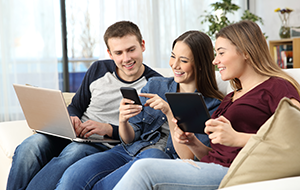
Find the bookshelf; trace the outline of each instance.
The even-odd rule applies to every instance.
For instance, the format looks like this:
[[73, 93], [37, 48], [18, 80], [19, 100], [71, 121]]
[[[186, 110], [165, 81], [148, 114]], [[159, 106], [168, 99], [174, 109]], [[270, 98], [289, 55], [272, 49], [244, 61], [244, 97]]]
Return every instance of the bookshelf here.
[[280, 45], [292, 45], [293, 49], [293, 68], [300, 68], [300, 38], [290, 38], [290, 39], [272, 40], [269, 41], [269, 49], [270, 53], [274, 60], [275, 60], [274, 55], [274, 47]]

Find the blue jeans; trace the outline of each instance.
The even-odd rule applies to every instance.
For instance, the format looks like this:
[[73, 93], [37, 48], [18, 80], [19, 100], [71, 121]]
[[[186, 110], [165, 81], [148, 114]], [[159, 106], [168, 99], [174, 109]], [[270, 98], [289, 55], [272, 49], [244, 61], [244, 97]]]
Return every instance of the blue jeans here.
[[35, 134], [26, 139], [16, 148], [7, 184], [7, 190], [26, 189], [30, 190], [33, 189], [54, 189], [57, 183], [66, 169], [67, 168], [78, 160], [88, 155], [109, 149], [101, 144], [92, 144], [71, 142], [70, 140], [60, 138], [48, 135], [40, 134]]
[[221, 181], [226, 174], [229, 168], [213, 163], [195, 162], [191, 160], [182, 160], [178, 159], [174, 160], [158, 159], [142, 159], [135, 162], [115, 187], [114, 190], [133, 189], [140, 189], [147, 190], [145, 189], [153, 190], [151, 189], [168, 190], [182, 190], [186, 189], [193, 190], [202, 190], [213, 190], [217, 189]]
[[158, 149], [151, 148], [153, 149], [148, 149], [144, 151], [137, 155], [134, 159], [123, 166], [119, 168], [105, 177], [99, 181], [94, 185], [93, 190], [101, 190], [99, 189], [109, 190], [113, 189], [115, 186], [124, 175], [129, 169], [133, 163], [140, 159], [147, 158], [157, 158], [170, 159], [170, 157], [164, 152]]
[[[117, 183], [130, 167], [131, 164], [126, 164], [131, 162], [135, 157], [129, 155], [120, 144], [113, 148], [107, 151], [91, 155], [80, 160], [74, 164], [66, 170], [57, 186], [57, 190], [73, 189], [71, 190], [82, 189], [86, 190], [88, 189], [92, 189], [97, 182], [101, 182], [98, 187], [105, 187], [102, 189], [112, 189], [116, 183]], [[170, 157], [163, 152], [164, 157], [168, 158]], [[121, 168], [118, 170], [115, 169]], [[116, 174], [114, 171], [116, 170]]]

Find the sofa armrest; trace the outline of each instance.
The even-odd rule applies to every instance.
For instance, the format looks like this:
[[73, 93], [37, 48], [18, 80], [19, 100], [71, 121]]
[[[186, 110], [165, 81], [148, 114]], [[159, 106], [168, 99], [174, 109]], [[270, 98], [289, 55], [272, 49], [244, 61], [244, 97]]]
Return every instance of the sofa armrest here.
[[16, 147], [25, 139], [28, 137], [33, 134], [33, 132], [28, 126], [26, 120], [23, 120], [19, 121], [0, 122], [0, 146], [3, 151], [8, 158], [12, 158], [13, 155]]
[[65, 101], [67, 107], [70, 103], [71, 103], [72, 99], [75, 94], [76, 93], [64, 92], [62, 93]]
[[[28, 126], [26, 120], [22, 120], [20, 121], [16, 121], [0, 122], [0, 146], [4, 153], [8, 158], [12, 158], [13, 155], [16, 147], [24, 140], [28, 137], [34, 133]], [[64, 100], [65, 98], [66, 105], [69, 105], [75, 93], [70, 93], [64, 92], [63, 94]]]

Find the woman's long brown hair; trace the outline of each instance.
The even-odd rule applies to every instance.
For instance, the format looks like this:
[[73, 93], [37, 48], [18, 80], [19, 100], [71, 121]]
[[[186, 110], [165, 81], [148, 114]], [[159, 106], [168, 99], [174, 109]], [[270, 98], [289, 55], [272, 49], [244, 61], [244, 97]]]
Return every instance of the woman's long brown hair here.
[[198, 31], [187, 31], [176, 39], [173, 43], [172, 50], [178, 41], [181, 41], [188, 45], [191, 50], [194, 57], [194, 70], [196, 82], [196, 86], [198, 91], [203, 94], [203, 96], [215, 98], [221, 100], [224, 98], [224, 95], [219, 91], [216, 80], [215, 75], [215, 68], [212, 62], [214, 58], [214, 54], [213, 47], [211, 40], [208, 35], [202, 32]]
[[[279, 77], [286, 80], [292, 84], [296, 89], [300, 96], [300, 86], [298, 82], [294, 78], [290, 76], [279, 67], [272, 58], [270, 54], [268, 46], [265, 38], [259, 26], [255, 22], [249, 21], [241, 21], [239, 22], [225, 27], [219, 31], [216, 35], [216, 39], [220, 37], [230, 40], [232, 44], [236, 46], [238, 52], [245, 55], [248, 59], [247, 58], [247, 63], [251, 65], [256, 72], [262, 75], [270, 77]], [[230, 81], [231, 84], [234, 89], [237, 90], [241, 88], [241, 84], [239, 79], [235, 78]]]

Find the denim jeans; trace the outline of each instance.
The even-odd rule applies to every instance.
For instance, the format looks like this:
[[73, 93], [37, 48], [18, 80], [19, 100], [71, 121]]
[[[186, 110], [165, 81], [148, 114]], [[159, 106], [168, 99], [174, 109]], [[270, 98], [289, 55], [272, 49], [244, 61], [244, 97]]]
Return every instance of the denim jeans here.
[[94, 154], [86, 157], [78, 161], [68, 168], [64, 173], [57, 185], [56, 189], [63, 190], [70, 189], [74, 190], [79, 189], [92, 189], [93, 185], [98, 181], [116, 169], [124, 165], [129, 162], [132, 158], [124, 149], [121, 145], [117, 145], [111, 149], [103, 152]]
[[108, 175], [94, 185], [93, 190], [102, 190], [100, 189], [106, 190], [110, 190], [114, 188], [114, 187], [119, 181], [123, 176], [129, 169], [134, 162], [140, 159], [147, 158], [157, 158], [170, 159], [170, 157], [164, 152], [158, 149], [151, 148], [153, 149], [148, 149], [144, 151], [137, 155], [134, 159], [118, 169]]
[[168, 190], [182, 190], [186, 189], [193, 190], [202, 190], [213, 190], [217, 189], [221, 181], [226, 174], [229, 168], [213, 163], [195, 162], [191, 160], [182, 160], [178, 159], [174, 160], [158, 159], [142, 159], [135, 162], [115, 187], [114, 190], [133, 189], [140, 189], [147, 190], [145, 189], [153, 190], [151, 189]]
[[60, 138], [48, 135], [41, 134], [37, 134], [33, 135], [26, 139], [16, 148], [7, 184], [7, 190], [26, 189], [32, 190], [33, 189], [54, 189], [57, 183], [66, 169], [78, 160], [88, 155], [109, 149], [107, 147], [101, 144], [92, 144], [71, 142], [70, 140]]
[[[78, 189], [85, 190], [92, 189], [97, 182], [105, 182], [103, 183], [99, 183], [99, 188], [105, 189], [112, 189], [116, 183], [117, 183], [130, 167], [131, 164], [126, 165], [135, 158], [127, 153], [121, 145], [118, 145], [113, 148], [107, 151], [91, 155], [80, 160], [74, 164], [66, 170], [58, 184], [56, 189], [61, 190], [70, 189], [74, 190]], [[170, 157], [163, 152], [162, 152], [165, 159]], [[118, 171], [116, 169], [120, 168]], [[116, 173], [114, 173], [115, 169]]]

